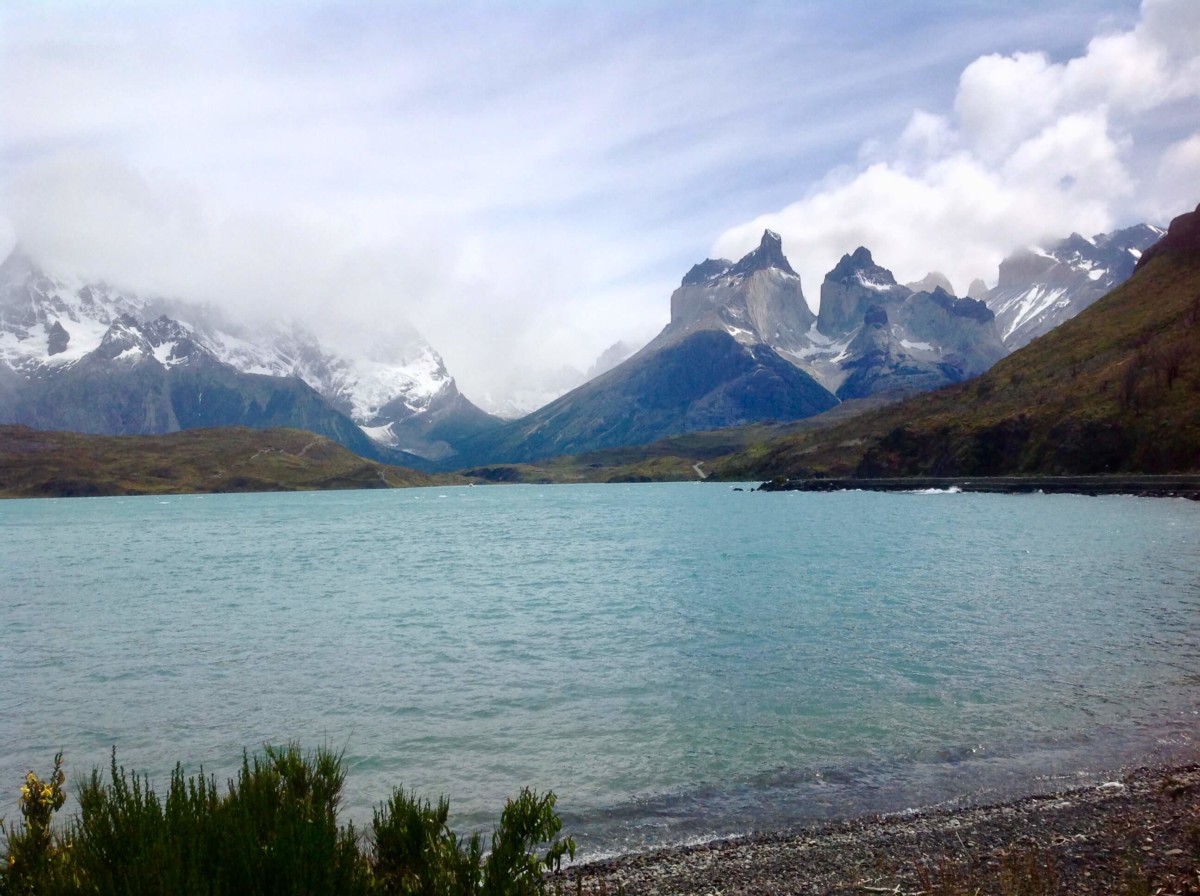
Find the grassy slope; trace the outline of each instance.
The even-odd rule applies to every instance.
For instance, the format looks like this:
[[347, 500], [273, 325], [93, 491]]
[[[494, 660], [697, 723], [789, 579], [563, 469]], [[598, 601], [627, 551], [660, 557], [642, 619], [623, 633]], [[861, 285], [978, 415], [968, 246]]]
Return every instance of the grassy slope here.
[[613, 448], [577, 455], [569, 455], [527, 464], [490, 464], [462, 470], [459, 474], [479, 481], [531, 483], [627, 482], [642, 481], [687, 481], [701, 478], [694, 467], [699, 462], [706, 475], [712, 462], [773, 439], [827, 427], [893, 401], [887, 398], [873, 397], [846, 402], [820, 415], [785, 424], [767, 423], [669, 437], [646, 445]]
[[435, 479], [405, 468], [383, 465], [360, 458], [328, 439], [304, 431], [285, 429], [259, 430], [244, 428], [196, 429], [160, 436], [101, 436], [39, 431], [19, 426], [0, 426], [0, 497], [164, 494], [395, 487], [433, 484]]
[[714, 465], [723, 478], [807, 477], [816, 474], [847, 476], [923, 475], [1078, 474], [1130, 472], [1156, 473], [1200, 471], [1200, 258], [1193, 250], [1160, 254], [1104, 299], [970, 382], [916, 398], [837, 426], [756, 444]]

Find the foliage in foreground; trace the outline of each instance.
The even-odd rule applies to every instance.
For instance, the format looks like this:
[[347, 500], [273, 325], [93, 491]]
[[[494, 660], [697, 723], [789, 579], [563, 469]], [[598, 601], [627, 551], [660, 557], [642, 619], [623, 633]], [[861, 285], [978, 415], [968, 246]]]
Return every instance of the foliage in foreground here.
[[449, 804], [442, 798], [436, 807], [398, 789], [375, 810], [369, 833], [338, 824], [337, 811], [345, 778], [340, 756], [324, 749], [307, 756], [293, 745], [243, 757], [241, 769], [222, 794], [212, 778], [185, 775], [177, 765], [164, 798], [155, 793], [148, 780], [117, 766], [114, 752], [107, 781], [96, 769], [79, 788], [79, 816], [57, 830], [50, 822], [65, 800], [61, 753], [46, 780], [30, 772], [20, 793], [21, 822], [0, 826], [5, 839], [5, 859], [0, 871], [0, 896], [35, 894], [225, 894], [383, 894], [404, 896], [532, 896], [543, 891], [545, 873], [558, 870], [564, 856], [574, 856], [574, 841], [561, 838], [554, 793], [539, 795], [527, 789], [506, 804], [486, 855], [480, 834], [461, 838], [448, 827]]

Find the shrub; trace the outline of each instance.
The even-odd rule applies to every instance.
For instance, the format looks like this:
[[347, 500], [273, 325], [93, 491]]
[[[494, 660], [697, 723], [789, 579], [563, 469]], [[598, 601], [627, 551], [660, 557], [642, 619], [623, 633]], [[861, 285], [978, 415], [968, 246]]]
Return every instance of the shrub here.
[[0, 874], [0, 893], [18, 895], [56, 892], [67, 875], [66, 862], [69, 847], [57, 837], [51, 827], [52, 816], [63, 806], [65, 774], [62, 770], [62, 752], [55, 755], [53, 771], [48, 779], [42, 779], [30, 770], [21, 788], [19, 803], [23, 821], [19, 827], [9, 828], [0, 820], [0, 831], [6, 838], [6, 859]]
[[293, 745], [248, 756], [222, 796], [213, 778], [185, 775], [180, 765], [173, 771], [165, 799], [158, 798], [147, 778], [128, 774], [112, 754], [107, 780], [95, 769], [79, 788], [80, 814], [59, 834], [52, 829], [52, 816], [65, 802], [60, 753], [51, 776], [45, 780], [30, 772], [21, 791], [22, 824], [11, 829], [0, 825], [5, 838], [5, 862], [0, 871], [0, 896], [31, 896], [35, 894], [204, 894], [208, 896], [231, 893], [265, 896], [302, 894], [399, 894], [417, 896], [531, 896], [542, 891], [545, 872], [559, 869], [564, 855], [574, 856], [574, 841], [557, 837], [561, 829], [553, 792], [540, 796], [526, 789], [506, 804], [486, 857], [478, 833], [463, 839], [448, 828], [449, 804], [443, 797], [436, 807], [398, 789], [375, 812], [369, 836], [360, 836], [353, 825], [340, 826], [336, 818], [345, 778], [340, 755], [323, 749], [307, 756]]

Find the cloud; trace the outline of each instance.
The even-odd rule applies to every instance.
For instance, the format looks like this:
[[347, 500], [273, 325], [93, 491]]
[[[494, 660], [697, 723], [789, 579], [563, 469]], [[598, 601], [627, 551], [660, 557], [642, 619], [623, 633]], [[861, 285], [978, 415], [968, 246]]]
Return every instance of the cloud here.
[[[1169, 24], [1178, 12], [1148, 3], [1136, 24], [1125, 14], [1131, 0], [1073, 0], [1060, 7], [1024, 0], [1002, 8], [917, 3], [723, 4], [379, 4], [15, 3], [0, 4], [0, 252], [14, 233], [50, 265], [137, 288], [221, 303], [241, 314], [301, 314], [321, 329], [376, 334], [385, 321], [410, 320], [429, 338], [469, 396], [517, 387], [568, 364], [584, 369], [613, 341], [645, 341], [668, 320], [668, 295], [718, 232], [792, 196], [809, 197], [782, 232], [811, 293], [840, 253], [866, 241], [884, 262], [931, 257], [931, 244], [971, 269], [994, 270], [995, 245], [1024, 240], [1034, 218], [1056, 233], [1119, 217], [1105, 190], [1140, 191], [1149, 175], [1131, 176], [1144, 143], [1129, 140], [1132, 100], [1092, 102], [1097, 77], [1063, 73], [1064, 50], [1091, 38], [1092, 21], [1110, 21], [1107, 37], [1133, 41], [1153, 66], [1131, 67], [1122, 84], [1154, 72], [1159, 115], [1185, 102], [1189, 41]], [[980, 90], [1020, 98], [1031, 77], [1045, 80], [1055, 96], [1044, 109], [998, 113], [960, 84], [962, 113], [948, 114], [955, 77], [991, 54], [975, 75]], [[1189, 168], [1183, 147], [1170, 166], [1156, 153], [1143, 168], [1167, 178]], [[1008, 143], [996, 159], [980, 150], [978, 135], [989, 129]], [[727, 242], [730, 255], [758, 243], [757, 231]], [[1163, 146], [1189, 136], [1164, 118]], [[1044, 51], [1015, 66], [1016, 51], [1029, 44]]]
[[[976, 276], [993, 282], [998, 262], [1015, 247], [1077, 232], [1092, 235], [1147, 213], [1160, 221], [1189, 207], [1200, 195], [1182, 195], [1187, 188], [1196, 189], [1200, 136], [1200, 7], [1190, 0], [1146, 0], [1134, 28], [1093, 37], [1082, 55], [1057, 63], [1041, 52], [984, 55], [967, 65], [960, 77], [951, 115], [917, 111], [893, 144], [871, 143], [861, 155], [863, 167], [828, 178], [801, 200], [721, 233], [713, 251], [734, 258], [755, 244], [764, 226], [780, 232], [790, 258], [805, 280], [810, 305], [818, 302], [820, 281], [841, 255], [863, 244], [902, 281], [916, 279], [932, 268], [945, 272], [961, 293]], [[1158, 132], [1142, 144], [1139, 137], [1158, 109], [1182, 112], [1170, 125], [1154, 120], [1155, 129], [1187, 135], [1169, 145]], [[1151, 155], [1146, 171], [1133, 163]]]
[[[1190, 209], [1189, 203], [1200, 204], [1200, 195], [1195, 194], [1200, 183], [1200, 134], [1196, 134], [1169, 146], [1161, 157], [1144, 206], [1152, 216], [1161, 221], [1167, 221], [1170, 217]], [[1192, 194], [1185, 192], [1190, 186]]]

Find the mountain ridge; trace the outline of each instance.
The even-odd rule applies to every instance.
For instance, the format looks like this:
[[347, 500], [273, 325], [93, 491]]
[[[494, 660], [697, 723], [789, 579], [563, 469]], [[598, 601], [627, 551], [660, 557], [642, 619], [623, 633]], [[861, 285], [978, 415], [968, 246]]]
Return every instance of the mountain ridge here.
[[[0, 266], [0, 372], [0, 420], [46, 428], [113, 433], [136, 432], [155, 433], [201, 425], [304, 426], [331, 437], [362, 456], [420, 464], [453, 453], [453, 443], [499, 423], [462, 397], [438, 354], [411, 328], [400, 327], [375, 338], [383, 347], [375, 352], [349, 356], [327, 349], [311, 331], [297, 323], [252, 327], [230, 320], [216, 308], [121, 291], [102, 284], [47, 276], [19, 246]], [[227, 400], [225, 415], [199, 412], [206, 376], [211, 389], [242, 393], [241, 410]], [[110, 416], [97, 415], [91, 395], [110, 405]], [[191, 408], [185, 415], [175, 404]]]
[[1145, 253], [1133, 276], [1077, 315], [1001, 361], [978, 378], [869, 413], [827, 429], [790, 436], [731, 455], [714, 465], [725, 478], [901, 477], [967, 475], [1087, 475], [1121, 473], [1192, 473], [1200, 469], [1200, 281], [1200, 207], [1175, 219], [1156, 248]]

